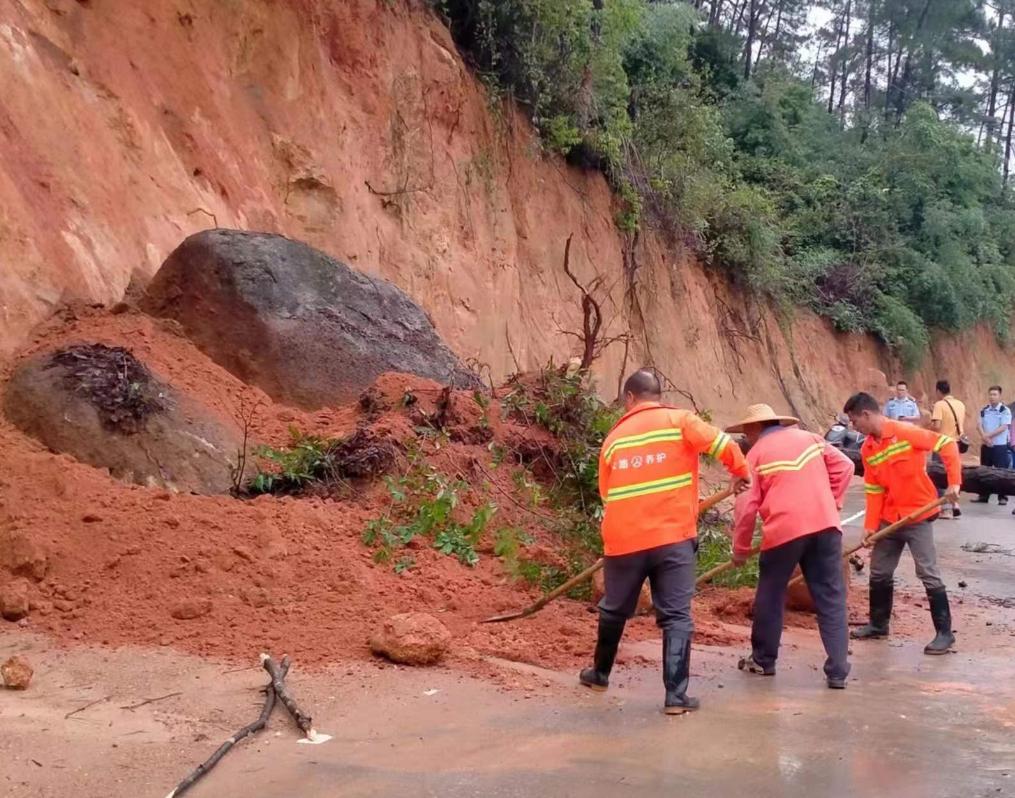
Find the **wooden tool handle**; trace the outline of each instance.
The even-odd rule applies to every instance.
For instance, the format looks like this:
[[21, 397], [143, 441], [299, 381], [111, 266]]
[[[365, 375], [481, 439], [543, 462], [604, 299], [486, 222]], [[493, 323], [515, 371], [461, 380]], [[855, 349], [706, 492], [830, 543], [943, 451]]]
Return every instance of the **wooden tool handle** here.
[[[696, 587], [707, 583], [719, 575], [735, 567], [733, 561], [731, 560], [714, 567], [697, 578], [695, 584]], [[753, 557], [760, 553], [762, 547], [758, 546], [752, 549], [749, 556]]]
[[[604, 559], [600, 558], [591, 566], [568, 580], [523, 610], [485, 619], [482, 623], [492, 623], [508, 621], [527, 617], [539, 611], [549, 603], [563, 595], [578, 585], [590, 578], [604, 566]], [[723, 500], [732, 496], [733, 492], [730, 487], [713, 495], [699, 503], [699, 514], [715, 506]]]
[[[880, 530], [869, 537], [843, 554], [843, 559], [847, 560], [854, 554], [870, 544], [882, 539], [917, 520], [922, 516], [936, 509], [946, 503], [946, 499], [942, 497], [918, 509], [896, 522]], [[788, 587], [794, 586], [802, 582], [804, 578], [803, 573], [788, 582]]]
[[727, 488], [722, 491], [716, 493], [700, 502], [698, 510], [699, 515], [711, 509], [724, 500], [733, 496], [733, 488]]

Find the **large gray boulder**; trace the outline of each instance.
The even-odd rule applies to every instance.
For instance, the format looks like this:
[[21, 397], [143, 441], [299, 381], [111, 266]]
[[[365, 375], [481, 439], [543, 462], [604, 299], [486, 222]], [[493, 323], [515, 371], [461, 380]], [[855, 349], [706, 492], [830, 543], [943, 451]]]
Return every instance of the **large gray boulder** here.
[[127, 349], [96, 344], [83, 344], [40, 355], [18, 364], [3, 394], [3, 410], [15, 425], [56, 452], [69, 454], [78, 460], [108, 470], [115, 477], [127, 482], [201, 494], [221, 494], [231, 490], [233, 465], [243, 444], [238, 430], [223, 425], [207, 408], [156, 379]]
[[218, 229], [201, 232], [186, 239], [167, 259], [149, 285], [143, 305], [148, 313], [175, 319], [206, 354], [247, 383], [258, 386], [275, 399], [309, 409], [353, 400], [385, 371], [407, 372], [459, 387], [479, 387], [479, 380], [464, 368], [438, 336], [427, 314], [394, 284], [359, 273], [308, 245], [276, 235]]

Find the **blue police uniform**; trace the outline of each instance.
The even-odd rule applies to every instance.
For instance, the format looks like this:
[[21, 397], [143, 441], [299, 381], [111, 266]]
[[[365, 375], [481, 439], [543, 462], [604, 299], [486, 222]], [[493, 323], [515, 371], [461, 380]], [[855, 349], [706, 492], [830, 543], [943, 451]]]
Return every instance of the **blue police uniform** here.
[[893, 420], [897, 420], [901, 418], [910, 418], [919, 417], [920, 413], [916, 402], [911, 398], [899, 399], [896, 397], [891, 397], [885, 405], [884, 415]]
[[[1011, 468], [1009, 443], [1011, 439], [1012, 410], [1001, 402], [997, 405], [985, 405], [980, 412], [982, 430], [989, 431], [1004, 425], [1009, 425], [990, 439], [989, 443], [981, 446], [981, 465], [998, 468]], [[998, 499], [1000, 504], [1007, 504], [1007, 497], [999, 494]], [[989, 500], [989, 494], [981, 494], [978, 501], [985, 502]]]

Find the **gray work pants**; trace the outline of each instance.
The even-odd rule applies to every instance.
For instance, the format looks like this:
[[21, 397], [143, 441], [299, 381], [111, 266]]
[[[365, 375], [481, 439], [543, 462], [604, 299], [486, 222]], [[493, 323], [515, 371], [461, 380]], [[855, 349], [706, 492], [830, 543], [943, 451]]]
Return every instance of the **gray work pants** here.
[[904, 528], [875, 543], [870, 557], [870, 582], [891, 582], [903, 551], [907, 544], [914, 561], [916, 573], [927, 591], [944, 588], [937, 563], [932, 521], [928, 520]]
[[658, 627], [690, 635], [694, 631], [691, 616], [691, 603], [694, 591], [697, 541], [693, 539], [623, 555], [604, 557], [604, 575], [605, 593], [598, 606], [602, 617], [624, 622], [634, 615], [643, 583], [648, 577]]

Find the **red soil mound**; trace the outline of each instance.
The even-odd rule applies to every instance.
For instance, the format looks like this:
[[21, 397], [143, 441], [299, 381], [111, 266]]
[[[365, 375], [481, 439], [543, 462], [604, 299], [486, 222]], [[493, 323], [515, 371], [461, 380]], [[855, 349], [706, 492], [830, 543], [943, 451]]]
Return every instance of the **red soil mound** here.
[[[469, 484], [462, 498], [464, 512], [492, 498], [499, 508], [480, 546], [477, 567], [468, 568], [419, 539], [409, 545], [414, 567], [397, 575], [390, 564], [376, 564], [361, 538], [365, 525], [391, 508], [390, 494], [379, 480], [333, 496], [304, 498], [265, 496], [252, 500], [177, 494], [119, 483], [105, 472], [48, 451], [0, 419], [0, 460], [8, 465], [0, 476], [0, 555], [0, 568], [15, 569], [28, 581], [32, 610], [27, 623], [60, 639], [100, 644], [166, 645], [202, 654], [247, 660], [261, 650], [286, 651], [306, 665], [370, 656], [367, 640], [391, 614], [425, 610], [440, 619], [455, 637], [452, 660], [475, 668], [484, 654], [551, 667], [573, 668], [589, 657], [597, 619], [590, 604], [561, 599], [530, 619], [496, 626], [476, 623], [485, 617], [527, 605], [539, 595], [535, 588], [511, 578], [493, 551], [493, 532], [506, 526], [528, 533], [533, 560], [560, 551], [560, 542], [515, 483], [512, 462], [495, 465], [490, 443], [546, 445], [544, 433], [501, 419], [496, 400], [485, 411], [469, 392], [447, 393], [437, 384], [405, 375], [385, 374], [357, 406], [308, 412], [278, 405], [218, 367], [188, 342], [173, 324], [130, 312], [115, 315], [79, 310], [45, 326], [22, 357], [69, 343], [95, 342], [128, 346], [159, 378], [201, 401], [226, 424], [236, 425], [244, 410], [257, 407], [249, 427], [253, 440], [280, 446], [288, 441], [290, 426], [320, 436], [339, 436], [363, 424], [401, 441], [439, 416], [450, 440], [420, 439], [426, 463]], [[722, 645], [743, 642], [751, 592], [711, 589], [696, 602], [697, 641]], [[638, 618], [630, 624], [629, 640], [657, 636], [652, 618]]]

